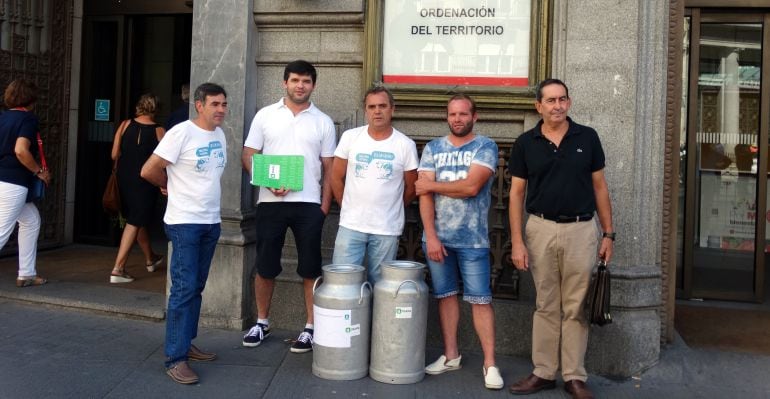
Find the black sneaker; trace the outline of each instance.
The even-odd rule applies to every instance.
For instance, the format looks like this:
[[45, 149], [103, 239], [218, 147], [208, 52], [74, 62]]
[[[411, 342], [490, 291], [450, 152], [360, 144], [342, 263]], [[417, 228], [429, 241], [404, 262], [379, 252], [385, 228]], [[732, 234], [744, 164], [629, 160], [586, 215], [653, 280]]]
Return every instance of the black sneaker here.
[[301, 332], [298, 338], [295, 342], [291, 347], [291, 352], [296, 353], [304, 353], [312, 351], [313, 337], [313, 329], [305, 328], [303, 332]]
[[264, 339], [265, 339], [269, 336], [271, 332], [269, 326], [259, 323], [258, 323], [248, 331], [244, 336], [242, 342], [243, 346], [248, 347], [255, 347], [260, 345]]

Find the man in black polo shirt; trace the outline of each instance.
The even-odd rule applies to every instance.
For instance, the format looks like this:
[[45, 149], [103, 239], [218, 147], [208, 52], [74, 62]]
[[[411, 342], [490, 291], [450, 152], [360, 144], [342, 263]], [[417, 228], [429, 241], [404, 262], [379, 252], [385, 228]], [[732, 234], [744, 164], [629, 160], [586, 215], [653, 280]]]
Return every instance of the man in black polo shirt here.
[[[604, 174], [605, 156], [595, 129], [574, 123], [567, 115], [571, 102], [566, 84], [556, 79], [546, 79], [538, 85], [535, 106], [542, 119], [534, 128], [521, 135], [513, 145], [509, 168], [512, 178], [509, 213], [512, 239], [512, 262], [519, 271], [532, 270], [537, 295], [533, 326], [532, 358], [534, 366], [533, 373], [510, 387], [512, 394], [527, 394], [555, 387], [556, 372], [560, 367], [566, 390], [575, 398], [594, 398], [585, 384], [587, 377], [584, 361], [588, 337], [588, 325], [583, 314], [583, 305], [597, 255], [608, 263], [611, 257], [615, 235], [612, 225], [611, 204]], [[524, 233], [521, 228], [524, 208], [529, 215]], [[601, 239], [593, 214], [597, 214], [602, 230]]]

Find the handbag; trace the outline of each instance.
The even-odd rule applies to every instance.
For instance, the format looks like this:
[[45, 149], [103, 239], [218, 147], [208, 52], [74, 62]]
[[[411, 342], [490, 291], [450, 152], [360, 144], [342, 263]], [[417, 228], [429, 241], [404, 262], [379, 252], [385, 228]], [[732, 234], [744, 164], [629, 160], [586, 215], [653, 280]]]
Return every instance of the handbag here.
[[588, 318], [590, 323], [602, 326], [612, 323], [612, 319], [610, 311], [610, 287], [611, 283], [609, 271], [604, 260], [599, 260], [597, 271], [592, 281], [588, 291], [587, 303], [587, 307], [589, 311]]
[[[116, 173], [119, 156], [118, 156], [113, 163], [112, 170], [110, 177], [108, 178], [102, 200], [103, 210], [110, 215], [118, 216], [121, 211], [120, 190], [119, 192], [118, 181]], [[116, 135], [116, 137], [122, 138], [123, 133], [130, 122], [130, 120], [124, 120], [118, 128]]]
[[108, 179], [102, 200], [103, 208], [106, 213], [113, 215], [119, 214], [121, 209], [120, 199], [120, 195], [116, 173], [117, 161], [113, 165], [112, 173]]
[[[44, 181], [40, 179], [36, 175], [28, 190], [26, 202], [31, 202], [38, 201], [44, 198], [45, 190], [46, 186]], [[44, 153], [43, 148], [42, 140], [39, 132], [37, 132], [37, 137], [38, 149], [42, 167], [45, 171], [47, 169], [47, 165]]]

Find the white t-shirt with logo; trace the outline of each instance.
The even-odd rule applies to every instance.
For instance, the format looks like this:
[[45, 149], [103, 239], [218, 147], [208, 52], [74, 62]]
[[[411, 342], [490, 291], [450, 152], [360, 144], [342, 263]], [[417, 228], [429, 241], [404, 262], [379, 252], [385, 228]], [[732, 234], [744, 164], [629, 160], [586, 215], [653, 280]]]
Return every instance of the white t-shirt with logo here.
[[346, 179], [340, 214], [340, 225], [353, 230], [369, 234], [392, 235], [401, 235], [404, 225], [404, 207], [403, 200], [405, 171], [416, 170], [419, 164], [415, 142], [394, 128], [391, 136], [384, 140], [374, 140], [368, 133], [368, 125], [344, 131], [334, 155], [347, 161]]
[[164, 219], [165, 224], [213, 224], [221, 222], [221, 190], [220, 179], [226, 164], [226, 140], [223, 130], [218, 127], [213, 131], [204, 130], [189, 120], [176, 125], [167, 132], [154, 151], [155, 154], [171, 163], [166, 169], [168, 177], [168, 202]]
[[322, 112], [311, 103], [309, 107], [295, 115], [284, 103], [283, 98], [277, 102], [263, 108], [256, 114], [251, 124], [244, 146], [253, 149], [258, 150], [267, 155], [300, 155], [304, 157], [303, 185], [302, 191], [290, 191], [286, 196], [275, 196], [266, 188], [260, 187], [258, 202], [305, 202], [320, 203], [322, 170], [321, 158], [329, 158], [333, 157], [335, 147], [336, 133], [334, 123], [331, 118]]

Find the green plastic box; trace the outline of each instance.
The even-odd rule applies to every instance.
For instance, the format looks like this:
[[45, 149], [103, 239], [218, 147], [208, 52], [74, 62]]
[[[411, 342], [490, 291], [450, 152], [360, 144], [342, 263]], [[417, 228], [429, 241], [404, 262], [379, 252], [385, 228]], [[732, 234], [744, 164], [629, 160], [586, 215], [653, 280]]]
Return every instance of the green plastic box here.
[[301, 191], [303, 187], [304, 157], [300, 155], [276, 155], [254, 154], [252, 160], [252, 176], [251, 185], [273, 188], [285, 188], [295, 191]]

